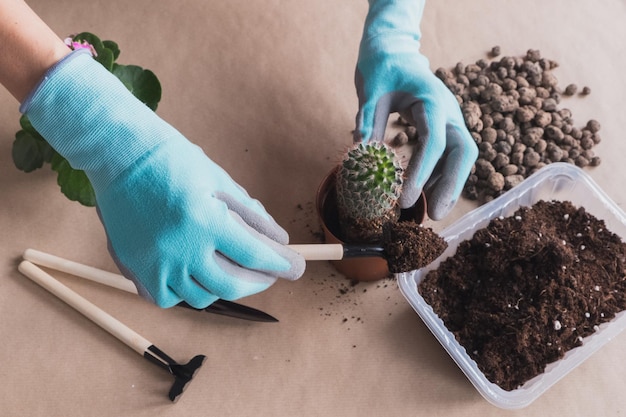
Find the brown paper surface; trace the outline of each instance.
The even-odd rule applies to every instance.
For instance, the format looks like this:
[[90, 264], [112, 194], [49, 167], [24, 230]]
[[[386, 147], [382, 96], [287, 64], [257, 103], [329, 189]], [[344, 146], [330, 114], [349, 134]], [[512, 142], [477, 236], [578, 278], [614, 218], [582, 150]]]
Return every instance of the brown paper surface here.
[[[24, 175], [11, 162], [11, 145], [18, 126], [18, 103], [4, 90], [0, 90], [0, 320], [0, 414], [8, 416], [360, 416], [493, 416], [506, 414], [482, 398], [420, 320], [391, 280], [352, 286], [326, 262], [310, 262], [302, 279], [292, 283], [280, 282], [267, 291], [241, 301], [279, 317], [277, 324], [255, 323], [195, 312], [159, 309], [133, 296], [57, 273], [56, 277], [182, 362], [202, 353], [208, 359], [179, 402], [173, 406], [166, 397], [172, 378], [20, 274], [15, 267], [23, 250], [31, 247], [105, 269], [117, 271], [106, 250], [105, 236], [94, 209], [82, 207], [62, 197], [50, 168]], [[122, 51], [119, 62], [137, 64], [153, 70], [163, 83], [163, 98], [158, 113], [204, 150], [267, 208], [289, 232], [293, 243], [308, 243], [317, 238], [318, 226], [313, 207], [315, 189], [351, 140], [357, 102], [352, 79], [367, 2], [202, 0], [157, 1], [87, 0], [83, 2], [32, 0], [30, 4], [60, 36], [87, 30], [118, 42]], [[504, 55], [521, 55], [531, 47], [562, 64], [555, 72], [562, 85], [573, 83], [592, 88], [591, 96], [567, 98], [562, 104], [572, 110], [576, 124], [583, 126], [590, 117], [601, 121], [603, 142], [595, 148], [603, 164], [587, 171], [619, 206], [626, 202], [623, 128], [620, 121], [626, 104], [623, 81], [626, 4], [622, 1], [446, 1], [428, 1], [422, 25], [422, 49], [434, 68], [482, 59], [493, 45], [500, 45]], [[621, 334], [527, 408], [508, 414], [523, 416], [613, 416], [625, 412], [626, 336]], [[446, 220], [426, 223], [438, 231], [475, 206], [462, 200]]]

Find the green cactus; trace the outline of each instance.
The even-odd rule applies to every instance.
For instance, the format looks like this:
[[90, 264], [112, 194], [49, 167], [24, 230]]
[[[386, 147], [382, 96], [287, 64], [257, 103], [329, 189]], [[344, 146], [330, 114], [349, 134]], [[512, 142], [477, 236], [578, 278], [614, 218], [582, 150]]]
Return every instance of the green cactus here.
[[381, 142], [357, 143], [347, 152], [344, 159], [337, 172], [336, 181], [336, 192], [339, 217], [342, 233], [345, 240], [367, 242], [379, 240], [382, 233], [382, 225], [389, 221], [397, 221], [400, 213], [399, 207], [397, 202], [401, 191], [403, 180], [403, 169], [393, 149]]

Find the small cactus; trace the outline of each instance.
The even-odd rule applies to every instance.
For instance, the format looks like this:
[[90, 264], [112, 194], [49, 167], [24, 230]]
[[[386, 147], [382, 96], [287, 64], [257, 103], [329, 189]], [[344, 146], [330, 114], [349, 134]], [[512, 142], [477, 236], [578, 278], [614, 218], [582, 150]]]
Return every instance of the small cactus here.
[[403, 180], [403, 169], [393, 149], [381, 142], [358, 143], [348, 151], [337, 172], [336, 185], [337, 204], [342, 231], [345, 240], [352, 241], [369, 242], [379, 240], [382, 233], [382, 225], [389, 221], [397, 221], [400, 213], [399, 207], [397, 203], [401, 191]]

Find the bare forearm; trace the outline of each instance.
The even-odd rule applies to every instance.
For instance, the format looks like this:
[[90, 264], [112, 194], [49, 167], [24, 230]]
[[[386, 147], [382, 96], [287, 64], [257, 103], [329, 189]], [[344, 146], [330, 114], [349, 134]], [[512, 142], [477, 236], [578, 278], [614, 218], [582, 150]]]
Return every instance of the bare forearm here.
[[37, 16], [23, 0], [0, 0], [0, 82], [20, 103], [35, 86], [47, 70], [70, 51], [60, 38]]

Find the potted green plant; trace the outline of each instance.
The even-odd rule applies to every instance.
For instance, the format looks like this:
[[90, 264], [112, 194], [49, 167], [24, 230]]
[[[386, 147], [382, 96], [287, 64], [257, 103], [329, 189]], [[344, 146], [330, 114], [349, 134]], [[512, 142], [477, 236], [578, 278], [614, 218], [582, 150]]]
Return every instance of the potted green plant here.
[[[57, 172], [57, 182], [63, 194], [69, 199], [80, 203], [86, 206], [95, 206], [95, 195], [91, 184], [83, 171], [73, 169], [65, 158], [54, 150], [32, 125], [26, 116], [21, 116], [20, 121], [21, 130], [17, 131], [12, 150], [13, 161], [16, 167], [25, 172], [31, 172], [40, 168], [45, 164], [50, 164], [51, 168]], [[151, 71], [135, 65], [123, 65], [116, 62], [120, 54], [120, 50], [116, 42], [109, 40], [102, 41], [98, 36], [88, 32], [84, 32], [79, 34], [68, 37], [65, 42], [72, 50], [81, 49], [89, 49], [96, 60], [112, 73], [141, 101], [151, 109], [155, 111], [161, 98], [161, 85], [155, 74]]]
[[[317, 192], [316, 199], [316, 208], [327, 243], [376, 243], [382, 241], [383, 227], [385, 223], [412, 220], [421, 225], [426, 215], [426, 202], [423, 195], [411, 209], [400, 210], [398, 200], [402, 187], [404, 173], [399, 158], [393, 148], [381, 142], [357, 143], [347, 150], [341, 163], [324, 178]], [[382, 279], [390, 275], [387, 261], [382, 258], [373, 258], [345, 259], [332, 262], [338, 271], [350, 279], [361, 281], [370, 281]]]

